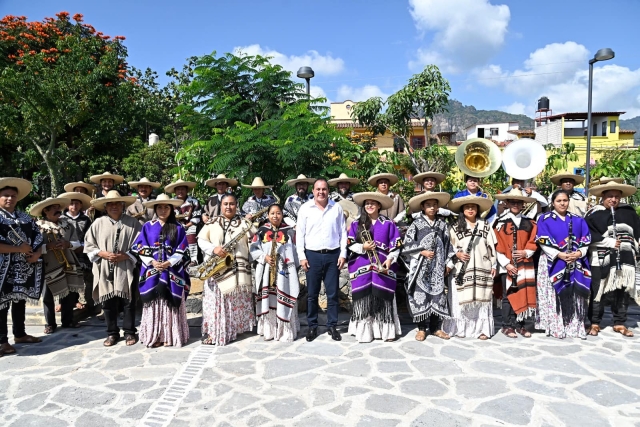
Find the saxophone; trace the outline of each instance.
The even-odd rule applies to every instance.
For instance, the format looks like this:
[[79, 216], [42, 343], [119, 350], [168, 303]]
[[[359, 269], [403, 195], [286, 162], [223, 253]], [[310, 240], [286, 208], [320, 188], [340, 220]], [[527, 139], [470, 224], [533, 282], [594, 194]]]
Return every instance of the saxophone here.
[[268, 211], [271, 206], [271, 205], [280, 203], [280, 199], [276, 194], [272, 192], [272, 194], [276, 200], [275, 203], [270, 204], [270, 205], [259, 210], [255, 212], [252, 216], [255, 220], [252, 225], [257, 228], [260, 224], [260, 218], [264, 213]]
[[252, 228], [252, 223], [243, 218], [242, 220], [245, 224], [245, 227], [231, 240], [222, 246], [222, 248], [227, 255], [224, 258], [214, 254], [201, 264], [190, 267], [187, 270], [188, 274], [201, 280], [205, 280], [213, 276], [223, 272], [232, 267], [235, 260], [235, 247], [237, 244], [246, 234]]
[[274, 226], [272, 233], [272, 243], [270, 256], [274, 263], [270, 268], [269, 287], [274, 289], [277, 285], [277, 269], [278, 263], [277, 246], [277, 242], [278, 230]]

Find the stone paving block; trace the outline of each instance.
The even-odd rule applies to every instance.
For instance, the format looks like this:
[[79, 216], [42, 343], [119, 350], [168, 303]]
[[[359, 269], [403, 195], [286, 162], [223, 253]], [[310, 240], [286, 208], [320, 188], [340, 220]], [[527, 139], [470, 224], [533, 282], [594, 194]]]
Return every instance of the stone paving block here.
[[68, 422], [61, 419], [49, 416], [45, 416], [30, 414], [23, 414], [8, 426], [11, 427], [65, 427], [70, 425]]
[[65, 386], [56, 393], [51, 399], [55, 402], [67, 405], [73, 407], [78, 407], [88, 409], [95, 409], [106, 405], [110, 405], [117, 397], [116, 393], [107, 392], [103, 392], [93, 389], [85, 387], [77, 387]]
[[463, 405], [462, 403], [455, 399], [451, 398], [452, 399], [438, 399], [432, 400], [432, 402], [435, 406], [448, 408], [454, 411], [458, 411], [462, 409]]
[[315, 356], [339, 357], [345, 352], [345, 348], [344, 348], [339, 344], [332, 342], [334, 341], [327, 342], [315, 340], [315, 341], [309, 343], [305, 342], [300, 344], [296, 349], [297, 353]]
[[241, 361], [243, 362], [230, 362], [218, 363], [216, 367], [225, 373], [230, 374], [237, 377], [256, 374], [256, 367], [255, 363]]
[[430, 409], [413, 421], [410, 425], [413, 427], [457, 427], [470, 426], [472, 422], [471, 418], [465, 417], [461, 415], [448, 413], [435, 409]]
[[394, 349], [390, 347], [382, 347], [373, 349], [369, 352], [369, 355], [376, 358], [388, 360], [402, 360], [406, 357]]
[[355, 360], [341, 364], [332, 366], [324, 370], [324, 372], [333, 374], [350, 376], [355, 377], [364, 377], [368, 375], [371, 370], [371, 368], [368, 362], [359, 360]]
[[434, 352], [433, 347], [428, 344], [424, 342], [420, 342], [413, 340], [401, 344], [400, 349], [405, 353], [412, 355], [423, 357], [434, 357]]
[[408, 365], [406, 361], [392, 361], [386, 362], [378, 362], [377, 367], [378, 371], [382, 373], [408, 373], [412, 372], [411, 368]]
[[530, 364], [530, 367], [547, 373], [552, 372], [557, 372], [563, 374], [569, 374], [590, 377], [592, 374], [575, 361], [569, 358], [555, 357], [544, 357]]
[[514, 384], [514, 387], [522, 391], [527, 392], [536, 393], [542, 395], [559, 398], [564, 398], [566, 393], [565, 390], [557, 387], [550, 387], [548, 386], [529, 379], [525, 379]]
[[14, 403], [19, 412], [24, 413], [28, 412], [33, 411], [40, 407], [44, 404], [45, 400], [48, 395], [47, 393], [39, 393], [27, 398], [23, 400], [16, 404]]
[[590, 367], [595, 370], [603, 372], [610, 372], [617, 373], [624, 372], [625, 374], [636, 375], [640, 375], [640, 366], [629, 362], [624, 359], [618, 359], [615, 363], [611, 363], [612, 356], [607, 356], [598, 354], [596, 355], [586, 355], [580, 356], [580, 359], [583, 364]]
[[188, 359], [190, 351], [171, 349], [171, 351], [157, 351], [149, 353], [149, 365], [157, 365], [180, 364], [185, 363]]
[[400, 424], [400, 420], [388, 419], [383, 419], [365, 415], [359, 421], [356, 427], [394, 427]]
[[312, 358], [301, 358], [301, 359], [294, 361], [285, 364], [278, 360], [272, 360], [265, 362], [264, 374], [264, 378], [267, 379], [277, 378], [311, 370], [326, 365], [326, 362], [320, 359]]
[[247, 426], [251, 427], [255, 427], [262, 426], [266, 424], [270, 421], [269, 419], [261, 415], [255, 415], [247, 420]]
[[222, 403], [218, 410], [222, 414], [226, 414], [240, 411], [253, 404], [262, 399], [260, 399], [250, 394], [237, 392], [234, 392], [229, 398]]
[[477, 361], [472, 363], [471, 366], [472, 371], [476, 373], [483, 373], [496, 375], [515, 376], [531, 376], [535, 374], [529, 369], [522, 368], [522, 364], [518, 365], [514, 364], [508, 364], [492, 361], [481, 360], [483, 361]]
[[412, 361], [411, 364], [419, 371], [421, 375], [428, 377], [433, 376], [446, 376], [458, 374], [462, 372], [459, 366], [454, 362], [446, 362], [433, 359], [428, 359], [422, 358], [417, 360]]
[[499, 351], [513, 358], [525, 358], [534, 357], [538, 356], [542, 354], [540, 351], [524, 349], [516, 347], [503, 347], [498, 349]]
[[403, 415], [415, 408], [419, 403], [418, 401], [400, 396], [388, 394], [372, 394], [367, 398], [365, 406], [367, 410], [381, 413]]
[[289, 377], [286, 379], [276, 379], [269, 382], [274, 385], [283, 386], [298, 390], [302, 390], [306, 389], [312, 385], [313, 381], [319, 377], [317, 374], [312, 373], [308, 373], [293, 377]]
[[148, 402], [146, 403], [141, 403], [129, 408], [122, 412], [119, 416], [120, 418], [137, 420], [142, 419], [145, 414], [149, 409], [152, 403]]
[[618, 383], [622, 384], [639, 391], [640, 393], [640, 377], [638, 376], [612, 374], [608, 376], [613, 380], [617, 381]]
[[565, 342], [561, 342], [556, 345], [542, 345], [536, 346], [536, 349], [554, 356], [567, 356], [576, 353], [581, 352], [584, 348], [583, 346], [576, 344], [569, 344]]
[[603, 427], [611, 425], [605, 416], [595, 409], [591, 407], [568, 402], [550, 402], [545, 404], [552, 414], [553, 414], [562, 422], [569, 426], [594, 427]]
[[311, 395], [313, 399], [313, 403], [311, 404], [315, 407], [325, 405], [331, 403], [335, 401], [335, 394], [333, 390], [321, 389], [311, 389]]
[[440, 355], [456, 360], [467, 361], [475, 356], [476, 351], [469, 349], [462, 348], [457, 346], [447, 346], [440, 349]]
[[82, 360], [83, 356], [81, 352], [63, 352], [55, 355], [47, 361], [42, 363], [43, 366], [65, 366], [74, 365], [78, 363]]
[[393, 388], [393, 384], [379, 377], [373, 377], [368, 380], [366, 384], [367, 385], [372, 387], [379, 388], [387, 390]]
[[346, 401], [346, 402], [331, 409], [329, 409], [329, 411], [335, 414], [340, 415], [346, 415], [349, 411], [351, 407], [351, 401]]
[[102, 369], [108, 371], [131, 369], [133, 367], [144, 366], [144, 358], [142, 354], [136, 353], [138, 354], [132, 354], [121, 356], [111, 358]]
[[455, 387], [456, 395], [460, 395], [466, 398], [474, 399], [475, 398], [484, 398], [505, 393], [508, 391], [506, 381], [500, 379], [487, 377], [473, 376], [470, 377], [467, 376], [463, 377], [455, 378]]
[[157, 384], [153, 381], [133, 381], [129, 382], [107, 384], [106, 387], [112, 390], [120, 392], [139, 392], [147, 390], [155, 386]]
[[285, 398], [281, 399], [277, 399], [266, 403], [262, 407], [279, 420], [287, 420], [295, 417], [307, 410], [307, 406], [304, 401], [298, 398]]
[[545, 375], [543, 378], [544, 381], [549, 383], [560, 384], [572, 384], [580, 380], [580, 378], [556, 374], [552, 374], [548, 375]]
[[333, 421], [326, 416], [320, 414], [316, 412], [312, 412], [303, 416], [292, 425], [298, 427], [320, 426], [327, 427], [342, 427], [343, 424]]
[[13, 397], [18, 398], [28, 396], [35, 394], [44, 390], [50, 390], [60, 385], [60, 381], [56, 379], [44, 378], [28, 378], [26, 379], [22, 379], [18, 382], [17, 389], [13, 396]]
[[76, 425], [80, 426], [103, 427], [110, 427], [116, 425], [116, 421], [112, 418], [104, 415], [91, 412], [85, 412], [76, 420]]
[[429, 396], [429, 398], [438, 397], [442, 396], [447, 393], [448, 389], [447, 387], [437, 381], [429, 379], [422, 379], [418, 380], [408, 380], [400, 383], [400, 391], [405, 395], [423, 396], [421, 397]]
[[358, 396], [366, 394], [370, 392], [371, 392], [371, 390], [367, 388], [359, 387], [346, 387], [343, 394], [343, 397]]
[[531, 418], [534, 400], [527, 396], [514, 394], [502, 397], [481, 403], [473, 412], [495, 418], [508, 424], [521, 425], [527, 425], [531, 422]]
[[640, 402], [640, 397], [637, 392], [630, 391], [612, 382], [601, 380], [595, 380], [576, 387], [576, 390], [599, 405], [606, 407]]

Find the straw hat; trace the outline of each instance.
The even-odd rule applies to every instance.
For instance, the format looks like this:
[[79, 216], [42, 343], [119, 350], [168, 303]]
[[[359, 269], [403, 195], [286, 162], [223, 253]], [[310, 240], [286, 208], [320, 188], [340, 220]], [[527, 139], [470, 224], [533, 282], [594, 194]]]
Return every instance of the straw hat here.
[[149, 181], [146, 177], [144, 177], [138, 181], [132, 181], [128, 182], [129, 186], [133, 188], [137, 188], [140, 185], [147, 185], [155, 189], [159, 188], [162, 184], [158, 182], [153, 182]]
[[87, 208], [91, 206], [91, 202], [92, 198], [86, 194], [78, 192], [67, 192], [59, 195], [58, 197], [67, 199], [71, 202], [73, 200], [80, 200], [82, 203], [84, 208]]
[[330, 186], [337, 186], [338, 183], [342, 182], [346, 182], [350, 184], [355, 185], [359, 183], [359, 180], [356, 178], [349, 178], [345, 173], [341, 173], [339, 177], [327, 181]]
[[398, 178], [395, 174], [387, 173], [382, 173], [371, 176], [368, 180], [368, 182], [372, 187], [377, 187], [377, 181], [381, 179], [388, 179], [390, 182], [390, 186], [391, 186], [397, 183], [399, 179]]
[[256, 189], [269, 189], [273, 187], [269, 185], [265, 185], [262, 178], [260, 177], [255, 177], [252, 182], [251, 185], [248, 185], [242, 184], [242, 187]]
[[156, 205], [163, 204], [167, 204], [172, 206], [177, 207], [181, 206], [184, 202], [178, 199], [173, 199], [168, 195], [163, 193], [159, 195], [156, 199], [147, 201], [142, 203], [145, 208], [152, 208]]
[[515, 200], [522, 201], [525, 203], [531, 203], [536, 201], [534, 198], [522, 195], [522, 190], [517, 189], [513, 187], [508, 193], [496, 194], [495, 197], [497, 200], [501, 200], [505, 201], [510, 200]]
[[591, 188], [589, 191], [590, 194], [599, 197], [601, 197], [604, 192], [611, 190], [617, 190], [621, 192], [621, 198], [629, 197], [636, 193], [637, 189], [631, 185], [619, 183], [612, 179], [605, 184], [598, 185]]
[[365, 200], [374, 200], [381, 204], [381, 210], [388, 209], [392, 207], [394, 202], [392, 198], [387, 195], [377, 192], [361, 192], [353, 195], [353, 200], [357, 205], [363, 207]]
[[115, 190], [110, 190], [104, 198], [94, 199], [90, 202], [92, 206], [99, 210], [104, 210], [107, 203], [116, 202], [124, 202], [126, 208], [135, 202], [136, 198], [135, 196], [121, 196], [119, 192]]
[[31, 192], [32, 186], [31, 182], [21, 178], [9, 177], [0, 178], [0, 188], [8, 187], [12, 187], [16, 188], [18, 193], [17, 198], [18, 201], [23, 199]]
[[90, 181], [96, 183], [96, 184], [100, 184], [101, 180], [104, 179], [110, 179], [114, 180], [114, 185], [116, 185], [120, 184], [125, 181], [123, 176], [111, 174], [110, 172], [104, 172], [103, 174], [95, 175], [94, 175], [90, 177]]
[[237, 186], [238, 182], [237, 180], [229, 178], [227, 178], [225, 174], [219, 174], [216, 178], [210, 179], [205, 182], [206, 185], [211, 187], [215, 187], [215, 185], [219, 182], [225, 182], [230, 186], [232, 187]]
[[425, 172], [418, 174], [413, 177], [413, 181], [420, 185], [422, 185], [424, 180], [427, 178], [433, 178], [436, 180], [436, 184], [439, 184], [443, 182], [446, 178], [444, 174], [436, 172]]
[[600, 179], [593, 181], [590, 182], [590, 187], [594, 187], [598, 185], [605, 184], [611, 182], [615, 182], [620, 184], [624, 184], [624, 179], [620, 178], [601, 177]]
[[576, 186], [583, 183], [585, 178], [583, 176], [575, 174], [567, 173], [559, 173], [554, 175], [550, 178], [550, 179], [553, 184], [557, 186], [560, 186], [563, 179], [570, 179], [574, 180]]
[[59, 198], [61, 197], [55, 198], [50, 197], [46, 199], [33, 205], [29, 211], [29, 214], [34, 217], [39, 217], [42, 215], [43, 209], [49, 206], [57, 204], [63, 209], [67, 208], [70, 204], [70, 200], [65, 198]]
[[487, 197], [487, 198], [479, 196], [474, 195], [471, 195], [452, 199], [448, 204], [448, 209], [455, 213], [459, 213], [464, 205], [469, 204], [475, 204], [479, 206], [479, 212], [481, 213], [487, 211], [491, 208], [493, 204], [491, 198]]
[[172, 183], [171, 183], [165, 187], [165, 192], [168, 193], [172, 193], [176, 192], [174, 191], [176, 187], [185, 186], [190, 190], [196, 187], [196, 182], [189, 181], [185, 181], [179, 178], [176, 182]]
[[286, 185], [294, 187], [297, 183], [304, 183], [313, 184], [316, 180], [316, 178], [307, 178], [305, 175], [301, 174], [295, 179], [293, 179], [286, 181]]
[[64, 190], [67, 192], [74, 192], [75, 187], [81, 187], [85, 188], [88, 192], [90, 194], [96, 190], [96, 187], [92, 184], [86, 183], [82, 181], [77, 181], [79, 182], [75, 182], [69, 183], [64, 186]]
[[425, 192], [421, 194], [410, 199], [409, 204], [410, 209], [414, 212], [418, 212], [421, 211], [421, 204], [426, 200], [434, 199], [438, 201], [439, 207], [444, 207], [448, 203], [450, 199], [450, 195], [445, 192]]

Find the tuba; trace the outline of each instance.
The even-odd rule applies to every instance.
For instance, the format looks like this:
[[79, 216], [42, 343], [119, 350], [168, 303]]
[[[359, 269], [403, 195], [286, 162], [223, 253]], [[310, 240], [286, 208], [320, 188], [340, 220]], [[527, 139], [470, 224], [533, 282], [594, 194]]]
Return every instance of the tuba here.
[[456, 151], [455, 156], [456, 163], [461, 171], [466, 175], [481, 178], [491, 175], [499, 169], [501, 161], [501, 153], [499, 147], [491, 141], [483, 138], [472, 138], [462, 143]]
[[534, 140], [525, 138], [511, 142], [505, 149], [502, 155], [504, 171], [512, 178], [526, 180], [534, 178], [544, 170], [546, 163], [546, 150], [541, 144]]

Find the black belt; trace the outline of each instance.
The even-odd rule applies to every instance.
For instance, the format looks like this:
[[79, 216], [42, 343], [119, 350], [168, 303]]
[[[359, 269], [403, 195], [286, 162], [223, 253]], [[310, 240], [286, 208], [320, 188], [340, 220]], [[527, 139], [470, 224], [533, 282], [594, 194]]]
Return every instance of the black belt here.
[[314, 250], [307, 249], [307, 251], [313, 252], [315, 253], [324, 254], [338, 252], [340, 248], [336, 248], [332, 249], [328, 249]]

